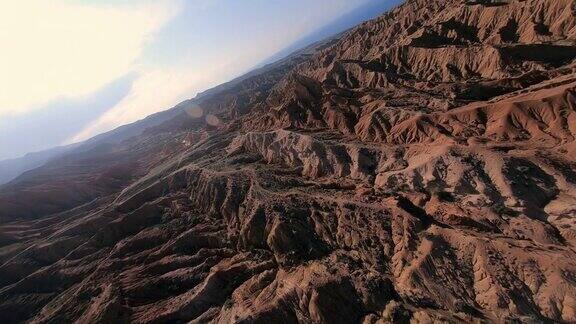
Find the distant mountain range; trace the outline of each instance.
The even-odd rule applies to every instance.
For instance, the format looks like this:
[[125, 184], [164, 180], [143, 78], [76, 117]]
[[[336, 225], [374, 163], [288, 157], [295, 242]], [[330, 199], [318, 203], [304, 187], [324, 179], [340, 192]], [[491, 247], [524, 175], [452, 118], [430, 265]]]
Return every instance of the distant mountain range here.
[[[64, 146], [27, 154], [22, 157], [0, 161], [0, 185], [8, 182], [25, 172], [43, 165], [47, 162], [77, 148], [89, 148], [98, 143], [104, 143], [114, 138], [115, 141], [126, 138], [173, 117], [177, 113], [173, 111], [186, 104], [184, 103], [166, 111], [158, 113], [132, 124], [120, 127], [112, 131], [99, 135], [88, 141], [74, 145]], [[239, 81], [256, 73], [260, 73], [265, 66], [277, 62], [298, 51], [312, 45], [317, 42], [334, 36], [362, 22], [376, 17], [400, 1], [396, 0], [384, 1], [373, 0], [339, 18], [310, 34], [305, 36], [283, 50], [275, 54], [260, 64], [252, 71], [240, 77], [214, 89], [206, 90], [204, 94], [220, 91], [222, 87]]]
[[406, 0], [403, 4], [367, 22], [263, 66], [166, 111], [102, 135], [70, 149], [0, 187], [0, 319], [1, 323], [364, 323], [576, 323], [576, 19], [573, 0]]

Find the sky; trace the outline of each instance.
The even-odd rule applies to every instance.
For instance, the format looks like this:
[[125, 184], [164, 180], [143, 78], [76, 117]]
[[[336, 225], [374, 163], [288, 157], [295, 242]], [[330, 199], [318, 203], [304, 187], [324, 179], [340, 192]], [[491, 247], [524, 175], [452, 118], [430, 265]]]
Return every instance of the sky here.
[[17, 157], [26, 153], [78, 142], [168, 108], [203, 91], [240, 75], [284, 49], [341, 17], [368, 4], [387, 0], [17, 0], [0, 0], [0, 160]]

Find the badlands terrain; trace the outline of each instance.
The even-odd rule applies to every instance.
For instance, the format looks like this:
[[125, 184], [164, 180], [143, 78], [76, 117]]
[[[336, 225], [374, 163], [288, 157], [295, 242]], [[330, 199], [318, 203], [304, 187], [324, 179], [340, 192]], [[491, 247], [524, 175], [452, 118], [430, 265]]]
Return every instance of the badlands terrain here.
[[299, 51], [285, 59], [206, 92], [170, 110], [76, 148], [0, 187], [0, 323], [291, 323], [576, 322], [576, 3], [572, 0], [408, 0], [399, 7], [340, 36]]

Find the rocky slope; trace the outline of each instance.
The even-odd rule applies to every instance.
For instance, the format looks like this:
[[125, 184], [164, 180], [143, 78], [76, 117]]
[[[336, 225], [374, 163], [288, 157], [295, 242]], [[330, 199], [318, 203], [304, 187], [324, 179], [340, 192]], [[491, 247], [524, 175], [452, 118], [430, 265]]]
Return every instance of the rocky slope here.
[[69, 154], [0, 187], [0, 317], [5, 322], [58, 323], [273, 322], [338, 323], [417, 322], [576, 322], [576, 4], [571, 0], [409, 0], [400, 7], [333, 40], [193, 100], [175, 117], [121, 143], [103, 144], [83, 153]]

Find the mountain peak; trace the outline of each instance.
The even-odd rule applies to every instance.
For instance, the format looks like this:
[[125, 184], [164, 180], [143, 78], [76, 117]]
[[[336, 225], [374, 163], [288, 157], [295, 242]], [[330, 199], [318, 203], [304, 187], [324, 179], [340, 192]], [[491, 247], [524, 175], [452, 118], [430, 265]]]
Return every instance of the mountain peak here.
[[329, 39], [183, 103], [162, 121], [98, 145], [72, 151], [0, 188], [0, 314], [6, 322], [285, 322], [341, 323], [422, 322], [576, 322], [575, 252], [576, 228], [576, 27], [572, 0], [476, 1], [407, 0], [404, 4], [333, 39]]

